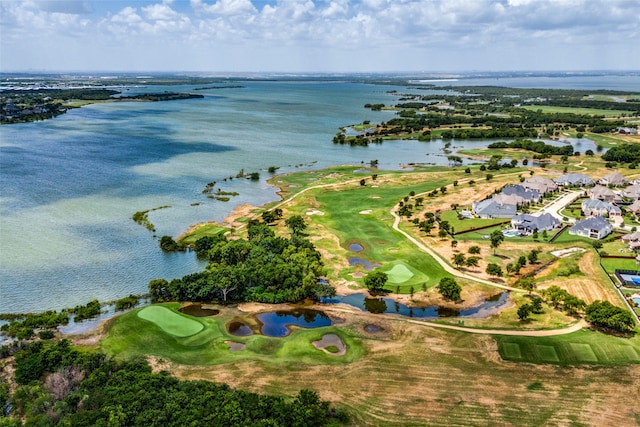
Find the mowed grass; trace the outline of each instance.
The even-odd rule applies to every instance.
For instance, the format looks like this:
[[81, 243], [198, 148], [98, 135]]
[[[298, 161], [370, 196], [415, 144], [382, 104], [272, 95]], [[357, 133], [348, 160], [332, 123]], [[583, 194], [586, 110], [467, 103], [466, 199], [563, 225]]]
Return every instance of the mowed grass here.
[[[316, 365], [349, 363], [361, 357], [364, 351], [356, 335], [349, 331], [330, 326], [312, 329], [295, 328], [289, 336], [281, 338], [254, 335], [242, 337], [231, 335], [226, 328], [226, 323], [244, 314], [234, 309], [226, 309], [226, 313], [213, 317], [205, 317], [195, 318], [177, 313], [180, 304], [153, 305], [121, 315], [114, 319], [107, 337], [101, 341], [102, 350], [109, 356], [124, 359], [133, 357], [153, 355], [184, 365], [199, 366], [206, 366], [252, 360], [261, 360], [277, 363], [303, 363]], [[340, 356], [329, 355], [313, 346], [311, 342], [319, 340], [327, 333], [337, 334], [347, 347], [347, 354]], [[173, 329], [174, 323], [178, 318], [200, 325], [200, 331], [190, 335], [180, 335]], [[225, 341], [232, 341], [245, 344], [245, 350], [231, 352]]]
[[495, 336], [500, 356], [506, 360], [535, 363], [549, 363], [561, 365], [576, 365], [587, 364], [610, 365], [640, 364], [640, 337], [627, 338], [611, 336], [588, 330], [582, 330], [571, 334], [548, 337]]
[[640, 269], [634, 258], [601, 258], [600, 260], [601, 264], [607, 273], [614, 274], [616, 269], [623, 270], [640, 270]]
[[177, 313], [165, 307], [159, 306], [149, 306], [138, 311], [138, 317], [144, 320], [150, 321], [162, 329], [166, 333], [179, 337], [187, 337], [195, 334], [201, 331], [204, 327], [202, 324], [186, 316]]
[[613, 110], [589, 108], [576, 108], [572, 107], [550, 106], [539, 106], [527, 106], [521, 107], [533, 111], [542, 110], [543, 113], [571, 113], [585, 115], [589, 115], [609, 117], [618, 117], [623, 114], [633, 114], [633, 111], [621, 110]]
[[[315, 200], [320, 204], [319, 208], [326, 215], [313, 217], [313, 221], [324, 227], [338, 238], [347, 258], [351, 256], [362, 258], [382, 265], [381, 269], [391, 275], [391, 281], [398, 286], [401, 293], [409, 293], [412, 286], [420, 286], [425, 283], [429, 286], [435, 285], [445, 274], [443, 269], [432, 257], [418, 250], [403, 236], [392, 228], [393, 218], [389, 211], [401, 199], [412, 191], [417, 194], [443, 186], [447, 182], [431, 182], [427, 184], [402, 185], [383, 183], [378, 187], [355, 185], [351, 188], [341, 189], [337, 191], [326, 189], [314, 192]], [[359, 243], [364, 249], [360, 252], [351, 252], [347, 250], [351, 243]], [[348, 268], [339, 272], [343, 277], [353, 280], [349, 275], [357, 268]], [[335, 252], [335, 247], [326, 249]]]
[[203, 237], [209, 236], [212, 237], [229, 230], [228, 228], [215, 224], [205, 224], [198, 227], [192, 232], [187, 234], [179, 239], [182, 244], [189, 245], [195, 244], [196, 241]]

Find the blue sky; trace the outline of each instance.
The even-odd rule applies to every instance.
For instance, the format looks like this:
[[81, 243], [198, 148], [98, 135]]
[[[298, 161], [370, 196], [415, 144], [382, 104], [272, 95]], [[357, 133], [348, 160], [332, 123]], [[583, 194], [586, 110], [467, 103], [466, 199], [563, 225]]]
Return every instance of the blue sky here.
[[640, 1], [636, 0], [97, 0], [0, 0], [0, 71], [185, 71], [238, 72], [387, 72], [400, 71], [421, 72], [587, 70], [640, 70]]

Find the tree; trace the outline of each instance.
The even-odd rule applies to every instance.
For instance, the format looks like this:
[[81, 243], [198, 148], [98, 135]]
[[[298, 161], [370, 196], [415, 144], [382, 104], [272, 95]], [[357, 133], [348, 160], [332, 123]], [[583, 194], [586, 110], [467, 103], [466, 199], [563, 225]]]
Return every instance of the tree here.
[[487, 274], [498, 277], [502, 277], [503, 273], [502, 268], [498, 265], [494, 263], [489, 263], [487, 266], [486, 270], [485, 270]]
[[439, 282], [437, 288], [440, 294], [445, 298], [449, 300], [456, 301], [460, 299], [461, 291], [461, 287], [457, 283], [452, 277], [443, 277]]
[[465, 264], [466, 258], [465, 260], [465, 255], [461, 253], [458, 253], [453, 256], [453, 261], [456, 266], [459, 267]]
[[359, 182], [359, 183], [361, 186], [365, 186], [366, 182], [365, 179], [361, 179]]
[[524, 304], [518, 308], [517, 313], [520, 320], [523, 321], [528, 320], [530, 315], [532, 311], [532, 307], [530, 304], [526, 303]]
[[388, 275], [382, 271], [378, 270], [375, 270], [367, 274], [364, 279], [364, 283], [371, 293], [376, 294], [385, 292], [384, 287], [388, 279]]
[[181, 245], [174, 240], [171, 236], [166, 235], [161, 237], [160, 242], [160, 247], [163, 251], [170, 252], [177, 251], [181, 251], [182, 249]]
[[469, 246], [468, 253], [471, 254], [480, 254], [481, 250], [481, 249], [479, 246], [475, 245], [470, 247]]
[[528, 291], [529, 295], [531, 295], [531, 292], [536, 289], [536, 285], [535, 280], [533, 277], [523, 277], [516, 282], [516, 285]]
[[299, 215], [293, 215], [285, 220], [285, 225], [291, 230], [292, 234], [298, 234], [302, 232], [307, 226], [305, 221], [303, 217]]
[[596, 326], [614, 330], [620, 332], [627, 332], [633, 330], [635, 323], [632, 315], [628, 310], [615, 306], [607, 301], [596, 301], [586, 307], [585, 312], [585, 319], [589, 322]]
[[465, 264], [468, 267], [477, 267], [479, 264], [479, 260], [480, 258], [475, 256], [471, 256], [466, 259]]
[[536, 249], [532, 249], [528, 255], [527, 258], [530, 264], [534, 264], [537, 262], [538, 258], [538, 253], [539, 255], [540, 250]]
[[493, 250], [494, 248], [494, 256], [496, 251], [496, 250], [501, 244], [504, 240], [504, 236], [500, 230], [494, 230], [490, 235], [490, 245]]

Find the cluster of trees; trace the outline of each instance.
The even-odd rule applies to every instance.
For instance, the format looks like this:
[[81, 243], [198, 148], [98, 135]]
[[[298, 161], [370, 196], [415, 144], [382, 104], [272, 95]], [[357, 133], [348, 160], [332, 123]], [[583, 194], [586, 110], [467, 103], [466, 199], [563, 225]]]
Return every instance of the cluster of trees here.
[[144, 361], [115, 362], [98, 353], [82, 352], [71, 347], [68, 341], [62, 340], [56, 343], [33, 343], [16, 354], [15, 379], [19, 386], [11, 396], [5, 384], [0, 384], [0, 403], [4, 405], [8, 398], [11, 409], [8, 417], [0, 417], [0, 424], [10, 426], [21, 426], [24, 419], [29, 426], [146, 426], [225, 425], [284, 426], [301, 426], [334, 424], [348, 421], [346, 415], [334, 410], [313, 391], [302, 389], [295, 398], [276, 397], [232, 389], [227, 386], [204, 381], [179, 381], [165, 372], [155, 375]]
[[608, 329], [619, 332], [626, 333], [632, 331], [635, 325], [635, 322], [631, 313], [626, 309], [618, 307], [607, 301], [596, 301], [586, 307], [585, 312], [585, 319], [593, 325], [597, 327]]
[[285, 223], [291, 232], [290, 238], [278, 237], [267, 224], [254, 220], [249, 223], [247, 229], [247, 239], [229, 240], [223, 235], [212, 237], [203, 237], [196, 242], [195, 248], [199, 256], [205, 257], [210, 261], [206, 270], [169, 281], [162, 279], [154, 279], [149, 284], [150, 295], [154, 301], [195, 301], [228, 300], [243, 301], [248, 300], [269, 303], [296, 302], [303, 299], [333, 296], [336, 290], [327, 283], [319, 280], [323, 273], [323, 266], [320, 253], [316, 250], [313, 244], [301, 235], [306, 226], [304, 219], [297, 214], [286, 219]]
[[534, 138], [538, 136], [538, 131], [534, 129], [528, 128], [504, 127], [496, 127], [489, 129], [459, 129], [443, 131], [440, 135], [442, 139], [481, 139], [504, 138]]
[[547, 144], [542, 141], [522, 140], [518, 139], [510, 143], [502, 141], [496, 142], [488, 145], [488, 148], [513, 148], [522, 149], [545, 155], [565, 155], [570, 156], [574, 154], [574, 148], [570, 144], [560, 147]]
[[586, 303], [581, 299], [571, 294], [567, 291], [555, 285], [554, 285], [541, 292], [544, 297], [556, 308], [561, 308], [565, 311], [571, 314], [575, 314], [577, 311], [586, 307]]
[[531, 297], [530, 303], [526, 303], [518, 307], [517, 314], [520, 320], [523, 321], [528, 320], [531, 314], [539, 314], [543, 313], [543, 309], [542, 305], [543, 301], [541, 297], [535, 295]]
[[640, 163], [640, 147], [636, 144], [621, 144], [623, 145], [615, 146], [611, 147], [607, 152], [602, 155], [602, 159], [609, 162], [634, 163]]

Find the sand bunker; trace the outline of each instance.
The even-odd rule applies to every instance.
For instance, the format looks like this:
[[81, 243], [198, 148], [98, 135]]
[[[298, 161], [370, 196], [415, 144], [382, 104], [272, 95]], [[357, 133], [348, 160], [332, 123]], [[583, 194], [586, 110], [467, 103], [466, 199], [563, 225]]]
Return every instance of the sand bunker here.
[[571, 247], [573, 248], [569, 248], [555, 251], [551, 252], [551, 254], [557, 257], [563, 258], [568, 256], [575, 252], [585, 252], [586, 250], [582, 248], [576, 247]]
[[317, 215], [321, 216], [325, 215], [325, 213], [319, 210], [311, 210], [306, 212], [306, 215], [310, 216], [313, 215]]
[[231, 341], [225, 341], [225, 343], [228, 347], [230, 352], [231, 351], [234, 352], [244, 350], [246, 347], [246, 345], [242, 343]]
[[365, 273], [361, 272], [355, 272], [351, 274], [352, 277], [357, 278], [361, 278], [365, 276]]
[[360, 211], [359, 213], [364, 215], [367, 214], [371, 214], [372, 212], [372, 210], [371, 209], [367, 209], [367, 210]]
[[335, 334], [325, 334], [321, 340], [312, 342], [313, 346], [317, 349], [321, 350], [328, 354], [336, 356], [340, 356], [346, 354], [346, 346], [339, 336]]

